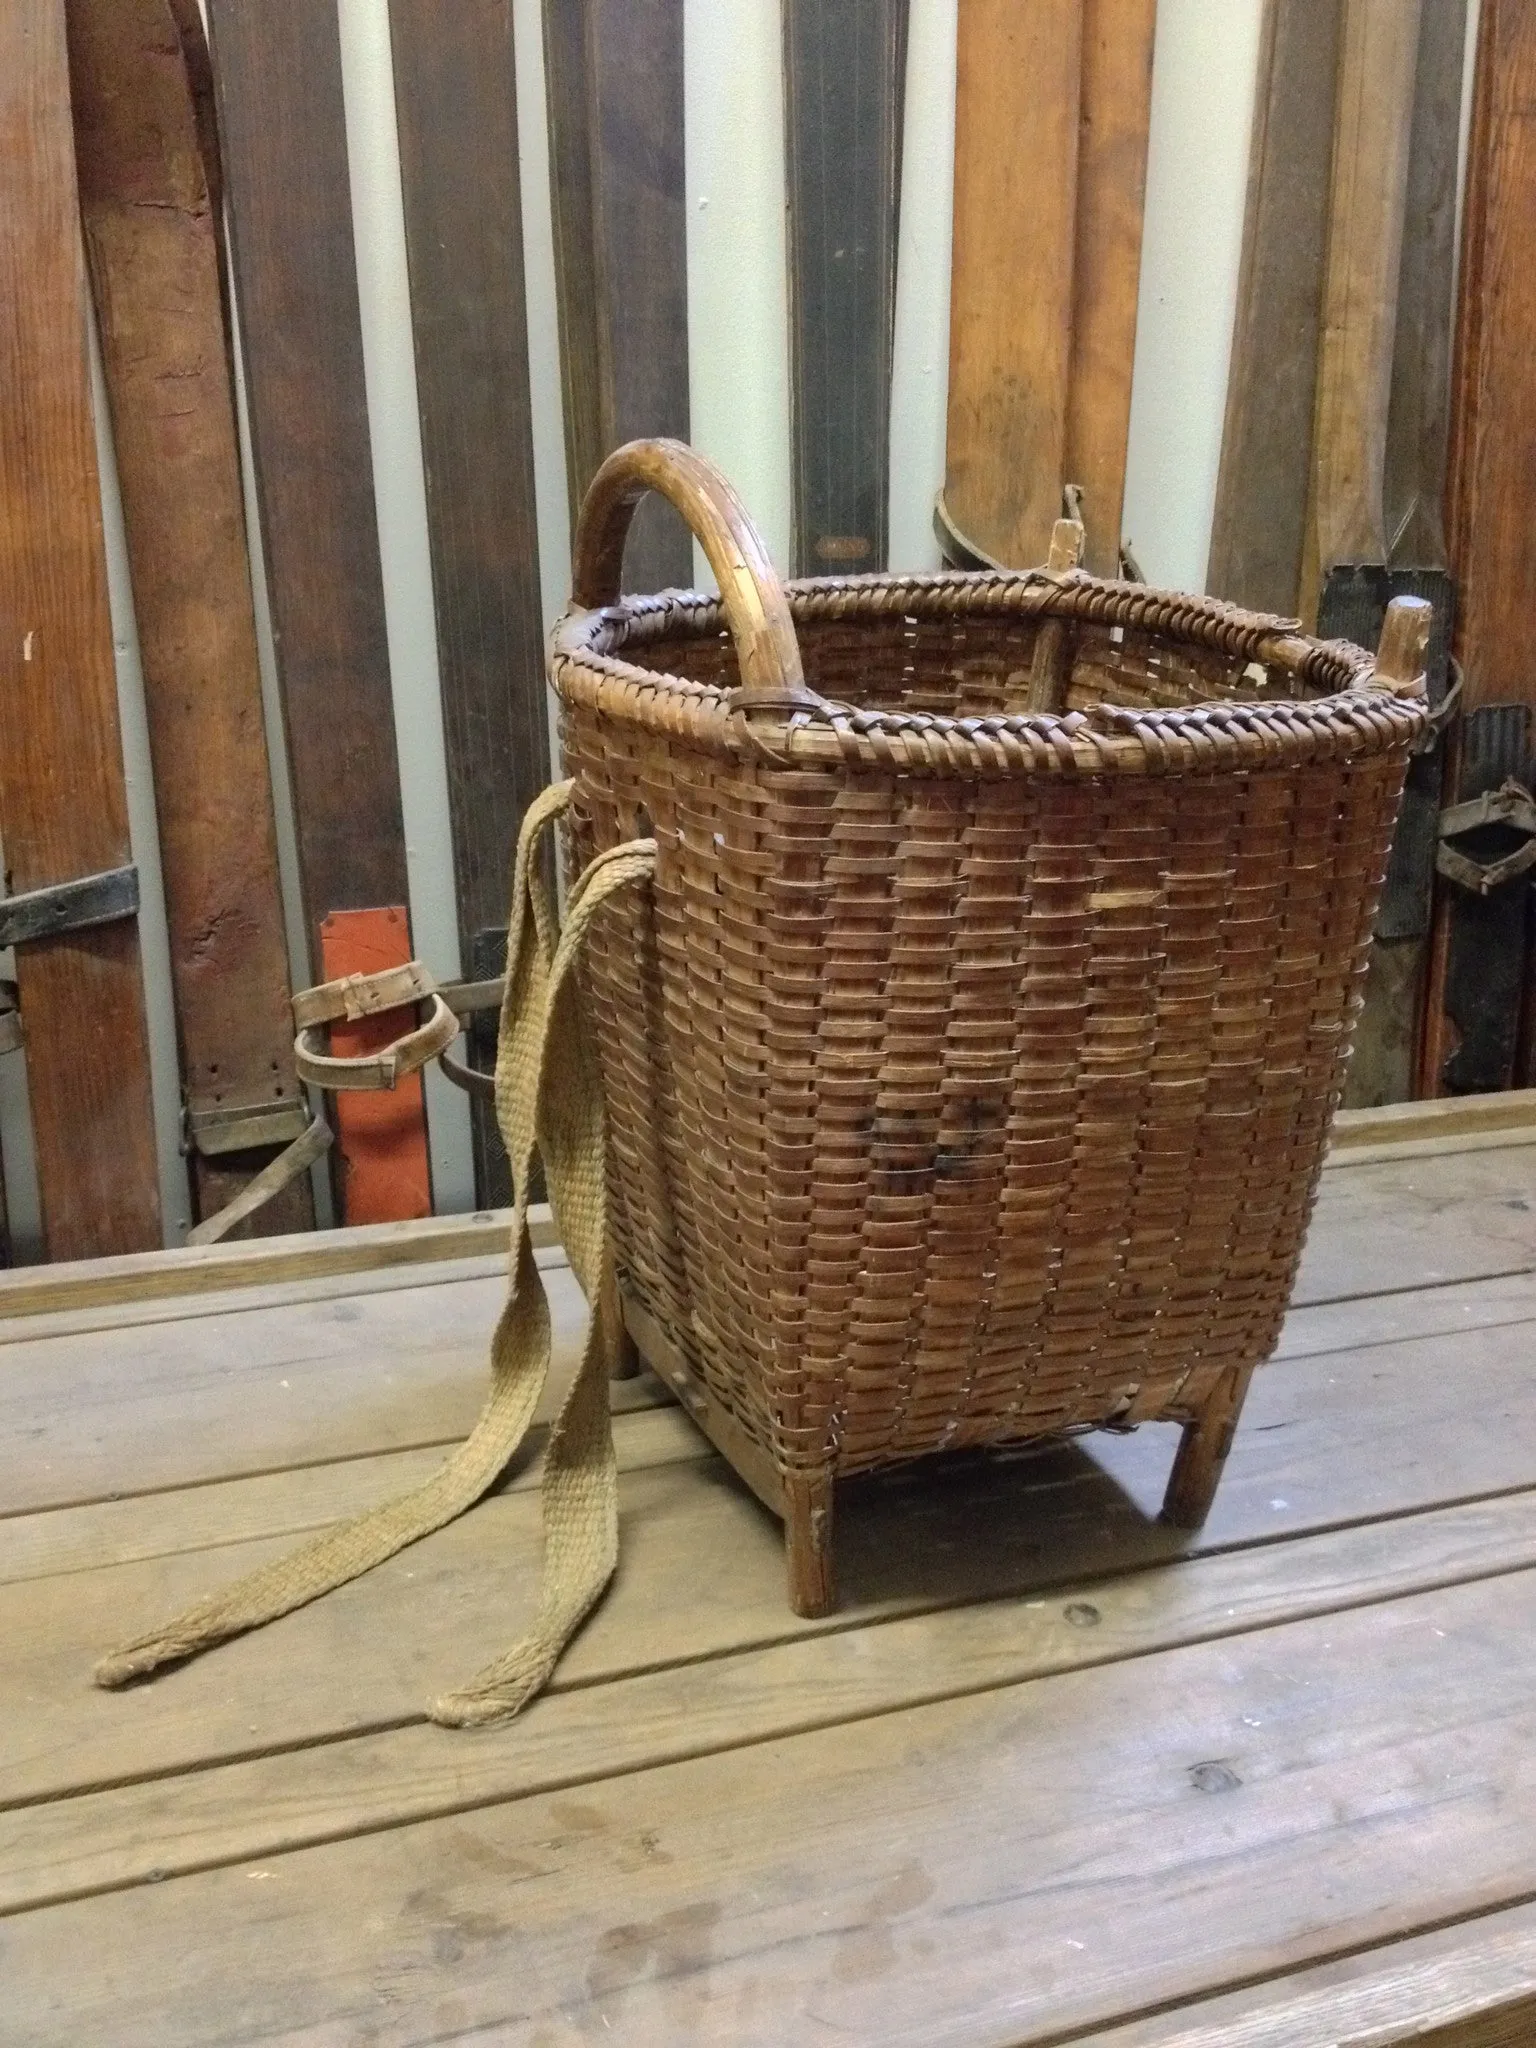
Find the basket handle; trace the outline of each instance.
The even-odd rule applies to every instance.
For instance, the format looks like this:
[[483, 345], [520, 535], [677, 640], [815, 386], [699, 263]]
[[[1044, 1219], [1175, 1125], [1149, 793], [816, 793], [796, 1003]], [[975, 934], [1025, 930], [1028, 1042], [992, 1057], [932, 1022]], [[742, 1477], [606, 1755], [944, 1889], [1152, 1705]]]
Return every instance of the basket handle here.
[[717, 580], [743, 680], [730, 699], [731, 708], [818, 709], [824, 701], [806, 685], [787, 595], [762, 538], [734, 488], [714, 465], [677, 439], [630, 441], [606, 458], [589, 486], [578, 520], [573, 552], [572, 603], [584, 609], [600, 609], [618, 599], [624, 546], [636, 506], [648, 490], [656, 490], [678, 510], [700, 543]]

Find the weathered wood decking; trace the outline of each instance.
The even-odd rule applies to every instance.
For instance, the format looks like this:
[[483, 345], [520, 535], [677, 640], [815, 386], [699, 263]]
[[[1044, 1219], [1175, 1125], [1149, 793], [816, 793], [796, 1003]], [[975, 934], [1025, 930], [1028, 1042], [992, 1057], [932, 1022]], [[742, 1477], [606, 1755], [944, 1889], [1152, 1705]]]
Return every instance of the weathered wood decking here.
[[[1536, 2036], [1536, 1121], [1500, 1129], [1449, 1115], [1435, 1127], [1356, 1124], [1330, 1167], [1280, 1355], [1257, 1379], [1212, 1518], [1199, 1538], [1179, 1539], [1154, 1520], [1175, 1436], [1162, 1428], [850, 1486], [839, 1519], [841, 1612], [819, 1623], [788, 1612], [779, 1529], [648, 1378], [617, 1386], [624, 1553], [619, 1582], [539, 1703], [508, 1729], [466, 1736], [424, 1722], [423, 1702], [511, 1641], [527, 1612], [539, 1542], [536, 1465], [461, 1522], [308, 1610], [132, 1693], [108, 1696], [88, 1683], [93, 1657], [127, 1632], [427, 1471], [474, 1416], [504, 1271], [488, 1224], [412, 1226], [434, 1263], [400, 1263], [408, 1237], [337, 1232], [330, 1273], [313, 1246], [267, 1246], [1, 1282], [0, 1415], [0, 2040], [12, 2044], [433, 2043], [1036, 2044], [1099, 2039], [1118, 2048], [1311, 2048], [1316, 2042], [1518, 2044]], [[561, 1269], [552, 1272], [568, 1370], [581, 1306]]]

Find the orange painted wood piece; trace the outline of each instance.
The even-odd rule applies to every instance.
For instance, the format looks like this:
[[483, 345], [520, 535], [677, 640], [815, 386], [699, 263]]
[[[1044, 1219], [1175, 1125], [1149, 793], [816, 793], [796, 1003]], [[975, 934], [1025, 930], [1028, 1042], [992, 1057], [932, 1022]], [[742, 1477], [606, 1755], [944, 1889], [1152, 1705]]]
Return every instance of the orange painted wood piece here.
[[[340, 1090], [331, 1100], [337, 1133], [338, 1185], [345, 1224], [409, 1220], [432, 1214], [432, 1200], [424, 1096], [419, 1072], [387, 1091]], [[328, 981], [352, 974], [371, 974], [406, 963], [411, 957], [408, 913], [403, 906], [332, 912], [319, 926], [323, 975]], [[414, 1010], [405, 1008], [331, 1026], [330, 1047], [337, 1055], [352, 1056], [377, 1050], [412, 1028]]]
[[[0, 802], [8, 888], [17, 894], [120, 867], [131, 859], [88, 357], [85, 265], [80, 239], [63, 0], [0, 8], [0, 545]], [[161, 1218], [138, 932], [132, 918], [24, 944], [17, 959], [45, 1243], [51, 1257], [74, 1258], [159, 1247]]]

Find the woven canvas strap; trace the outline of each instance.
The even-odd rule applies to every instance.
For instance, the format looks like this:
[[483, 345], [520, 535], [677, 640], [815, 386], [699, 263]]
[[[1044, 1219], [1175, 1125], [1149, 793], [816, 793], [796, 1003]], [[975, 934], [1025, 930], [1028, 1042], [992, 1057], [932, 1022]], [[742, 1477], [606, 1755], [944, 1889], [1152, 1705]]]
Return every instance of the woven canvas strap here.
[[582, 1360], [551, 1433], [542, 1483], [544, 1568], [537, 1614], [526, 1637], [464, 1687], [437, 1700], [431, 1718], [449, 1725], [479, 1725], [514, 1715], [543, 1686], [566, 1644], [601, 1597], [617, 1562], [616, 1476], [607, 1381], [619, 1338], [605, 1195], [603, 1110], [599, 1080], [572, 970], [590, 925], [612, 895], [654, 872], [655, 842], [637, 840], [596, 857], [576, 883], [559, 937], [537, 859], [540, 834], [569, 804], [569, 782], [548, 790], [531, 806], [519, 837], [509, 921], [508, 969], [496, 1066], [495, 1101], [514, 1180], [511, 1287], [493, 1339], [491, 1392], [471, 1435], [428, 1482], [245, 1577], [101, 1661], [96, 1682], [115, 1688], [280, 1616], [355, 1578], [462, 1513], [491, 1488], [525, 1438], [545, 1383], [551, 1352], [551, 1317], [528, 1226], [529, 1187], [536, 1150], [542, 1157], [555, 1218], [591, 1312]]

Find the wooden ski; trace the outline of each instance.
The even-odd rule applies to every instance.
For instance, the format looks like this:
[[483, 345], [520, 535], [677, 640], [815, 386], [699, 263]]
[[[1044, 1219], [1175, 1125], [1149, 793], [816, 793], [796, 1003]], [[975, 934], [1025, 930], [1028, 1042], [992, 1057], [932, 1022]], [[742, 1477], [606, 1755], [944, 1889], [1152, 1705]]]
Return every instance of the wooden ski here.
[[1041, 0], [1026, 9], [1013, 0], [964, 0], [958, 23], [949, 382], [945, 483], [939, 521], [963, 537], [975, 554], [1017, 566], [1044, 561], [1066, 481], [1080, 118], [1082, 99], [1084, 0]]
[[890, 403], [908, 0], [833, 0], [822, 6], [791, 0], [783, 16], [787, 159], [795, 568], [796, 575], [873, 572], [887, 566]]
[[1136, 332], [1157, 0], [1084, 0], [1072, 309], [1064, 463], [1065, 480], [1080, 487], [1086, 543], [1083, 566], [1100, 576], [1121, 574], [1121, 530]]
[[286, 729], [303, 893], [314, 969], [318, 923], [334, 909], [403, 905], [408, 889], [365, 389], [336, 11], [313, 0], [210, 0], [209, 13], [261, 531]]
[[[1425, 677], [1429, 700], [1436, 709], [1446, 700], [1455, 597], [1447, 563], [1443, 506], [1446, 476], [1459, 131], [1466, 25], [1466, 0], [1438, 0], [1422, 7], [1383, 481], [1383, 503], [1391, 560], [1379, 570], [1357, 571], [1355, 637], [1377, 632], [1393, 597], [1416, 596], [1431, 604], [1435, 620]], [[1442, 750], [1437, 743], [1411, 763], [1378, 914], [1369, 978], [1345, 1094], [1348, 1107], [1374, 1107], [1407, 1099], [1417, 1091], [1417, 1040], [1427, 956], [1441, 791]]]
[[[605, 454], [631, 438], [652, 434], [689, 438], [686, 235], [683, 142], [683, 0], [543, 0], [546, 82], [570, 513], [573, 528], [587, 485]], [[624, 555], [625, 588], [643, 591], [693, 582], [692, 543], [678, 515], [653, 494], [639, 506]]]
[[1210, 592], [1255, 609], [1291, 615], [1299, 603], [1311, 470], [1342, 0], [1266, 0], [1261, 36], [1243, 246], [1207, 582]]
[[1343, 637], [1374, 646], [1375, 600], [1388, 553], [1383, 487], [1421, 0], [1345, 0], [1340, 60], [1308, 525], [1303, 558], [1301, 611], [1324, 638]]
[[[510, 856], [525, 807], [549, 779], [549, 759], [531, 421], [511, 0], [390, 0], [393, 62], [435, 605], [461, 957], [466, 972], [478, 976], [504, 938]], [[472, 1104], [478, 1201], [486, 1207], [511, 1201], [510, 1175], [490, 1104]]]
[[1434, 926], [1421, 1084], [1428, 1096], [1507, 1088], [1515, 1078], [1522, 995], [1536, 964], [1528, 954], [1531, 830], [1519, 800], [1536, 786], [1536, 670], [1530, 661], [1529, 624], [1536, 601], [1536, 555], [1530, 543], [1530, 487], [1536, 471], [1536, 274], [1530, 262], [1529, 224], [1536, 206], [1536, 13], [1518, 0], [1483, 0], [1467, 170], [1453, 387], [1449, 545], [1459, 595], [1456, 646], [1464, 674], [1460, 729], [1448, 749]]
[[[197, 1215], [206, 1220], [307, 1128], [308, 1115], [293, 1069], [289, 984], [219, 258], [209, 179], [212, 137], [200, 129], [193, 80], [168, 0], [67, 0], [79, 187], [111, 410], [144, 679], [184, 1089], [185, 1128]], [[244, 1225], [247, 1234], [298, 1230], [314, 1222], [309, 1181], [298, 1177]]]
[[9, 900], [0, 904], [0, 945], [15, 943], [44, 1236], [50, 1257], [70, 1259], [160, 1246], [161, 1210], [137, 924], [137, 881], [130, 847], [90, 381], [85, 270], [80, 236], [63, 0], [0, 8], [0, 307], [0, 772], [0, 805]]
[[216, 89], [258, 508], [283, 711], [311, 972], [320, 978], [319, 927], [335, 911], [369, 909], [407, 915], [408, 883], [367, 410], [336, 9], [313, 0], [208, 0]]

